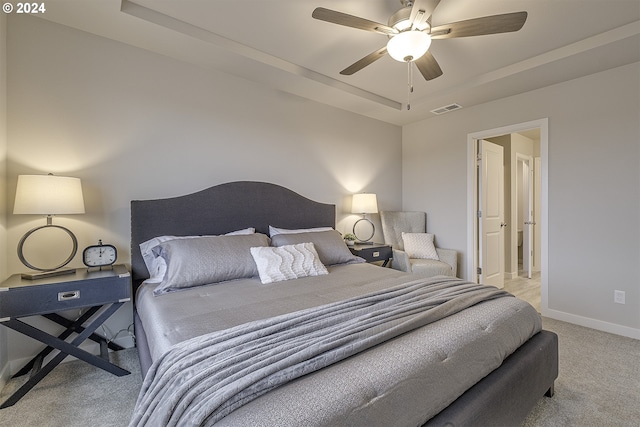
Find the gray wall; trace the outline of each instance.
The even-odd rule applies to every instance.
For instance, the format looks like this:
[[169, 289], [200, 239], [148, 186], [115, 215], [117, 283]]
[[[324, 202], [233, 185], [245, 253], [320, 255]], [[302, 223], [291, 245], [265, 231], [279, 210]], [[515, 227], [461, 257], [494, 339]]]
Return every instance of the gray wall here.
[[[523, 94], [425, 120], [403, 128], [403, 208], [428, 211], [428, 229], [435, 234], [440, 246], [458, 249], [462, 254], [462, 272], [471, 253], [467, 254], [467, 138], [470, 134], [545, 118], [549, 119], [548, 168], [548, 316], [640, 338], [640, 229], [639, 225], [640, 211], [640, 63], [625, 66]], [[614, 290], [626, 291], [626, 305], [614, 304]]]
[[[399, 209], [401, 205], [401, 128], [276, 91], [236, 77], [186, 64], [166, 57], [36, 18], [12, 14], [8, 19], [9, 42], [8, 47], [9, 94], [8, 103], [8, 206], [12, 210], [17, 174], [50, 172], [81, 177], [87, 214], [57, 217], [53, 221], [67, 226], [77, 234], [80, 248], [101, 240], [117, 245], [120, 262], [129, 262], [129, 202], [133, 199], [156, 198], [186, 194], [215, 184], [237, 180], [259, 180], [283, 185], [312, 199], [337, 205], [339, 230], [347, 231], [358, 217], [348, 213], [351, 194], [362, 191], [377, 193], [380, 209]], [[45, 219], [24, 215], [9, 215], [8, 247], [15, 247], [21, 235]], [[9, 356], [13, 360], [31, 354], [34, 348], [13, 333], [9, 338]], [[113, 332], [130, 325], [130, 308], [108, 324]], [[12, 250], [8, 255], [8, 271], [12, 273], [25, 270]], [[74, 265], [82, 266], [77, 256]]]

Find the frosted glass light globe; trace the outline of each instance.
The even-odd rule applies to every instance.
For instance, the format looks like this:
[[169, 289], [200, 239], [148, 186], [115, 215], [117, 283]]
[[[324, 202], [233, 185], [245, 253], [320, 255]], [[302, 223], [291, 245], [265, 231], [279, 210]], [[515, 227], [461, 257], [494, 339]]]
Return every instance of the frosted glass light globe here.
[[394, 36], [388, 41], [387, 50], [391, 57], [396, 60], [402, 62], [412, 62], [423, 56], [429, 48], [431, 43], [431, 37], [427, 33], [420, 31], [405, 31]]

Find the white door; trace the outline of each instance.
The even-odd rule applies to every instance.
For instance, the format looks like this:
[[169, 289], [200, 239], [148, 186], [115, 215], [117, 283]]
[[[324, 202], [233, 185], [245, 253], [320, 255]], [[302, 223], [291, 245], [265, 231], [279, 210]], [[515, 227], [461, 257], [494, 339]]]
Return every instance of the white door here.
[[523, 213], [522, 217], [524, 221], [522, 229], [523, 231], [523, 244], [522, 248], [523, 256], [523, 268], [527, 273], [528, 278], [532, 278], [533, 256], [533, 231], [535, 223], [533, 213], [533, 184], [534, 180], [533, 178], [532, 157], [527, 157], [523, 159], [522, 187], [524, 194], [524, 200]]
[[541, 228], [539, 224], [541, 217], [541, 164], [540, 157], [536, 157], [534, 160], [534, 214], [533, 218], [534, 224], [533, 228], [534, 236], [533, 245], [534, 253], [532, 267], [534, 271], [540, 271], [541, 267], [540, 265], [541, 255]]
[[503, 147], [481, 139], [479, 143], [479, 155], [480, 163], [478, 181], [479, 179], [479, 249], [479, 260], [480, 272], [478, 276], [478, 283], [504, 288], [504, 229], [505, 225], [504, 220], [504, 176]]

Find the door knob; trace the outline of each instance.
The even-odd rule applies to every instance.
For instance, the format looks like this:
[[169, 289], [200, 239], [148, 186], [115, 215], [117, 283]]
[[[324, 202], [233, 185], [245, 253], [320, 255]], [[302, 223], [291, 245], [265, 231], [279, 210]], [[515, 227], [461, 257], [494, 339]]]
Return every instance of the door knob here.
[[507, 226], [507, 225], [508, 224], [503, 222], [499, 225], [503, 228]]

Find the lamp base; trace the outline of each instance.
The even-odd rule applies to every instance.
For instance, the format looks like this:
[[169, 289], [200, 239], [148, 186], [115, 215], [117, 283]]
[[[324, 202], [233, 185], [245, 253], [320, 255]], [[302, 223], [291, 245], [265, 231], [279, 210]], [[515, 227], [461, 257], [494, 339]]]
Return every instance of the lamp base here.
[[[353, 233], [356, 237], [358, 244], [373, 244], [373, 242], [369, 243], [373, 237], [375, 233], [375, 226], [372, 221], [365, 217], [356, 221], [353, 226]], [[362, 222], [363, 221], [368, 222], [371, 226], [371, 233], [367, 238], [363, 238], [359, 236], [356, 230], [358, 223]]]
[[[33, 280], [61, 275], [76, 273], [74, 268], [61, 268], [68, 264], [73, 259], [77, 252], [77, 240], [74, 234], [67, 228], [57, 225], [52, 224], [51, 216], [48, 216], [46, 225], [34, 228], [26, 233], [21, 239], [18, 245], [17, 252], [19, 258], [22, 263], [29, 268], [40, 271], [33, 273], [22, 273], [21, 278], [29, 280]], [[57, 266], [52, 268], [40, 268], [33, 265], [26, 260], [23, 250], [25, 241], [35, 232], [47, 228], [57, 228], [66, 232], [71, 238], [73, 247], [70, 255], [64, 262]]]
[[62, 269], [41, 272], [29, 273], [22, 273], [21, 276], [23, 279], [30, 280], [34, 280], [52, 277], [62, 275], [71, 274], [75, 274], [76, 270], [75, 268], [66, 268]]

